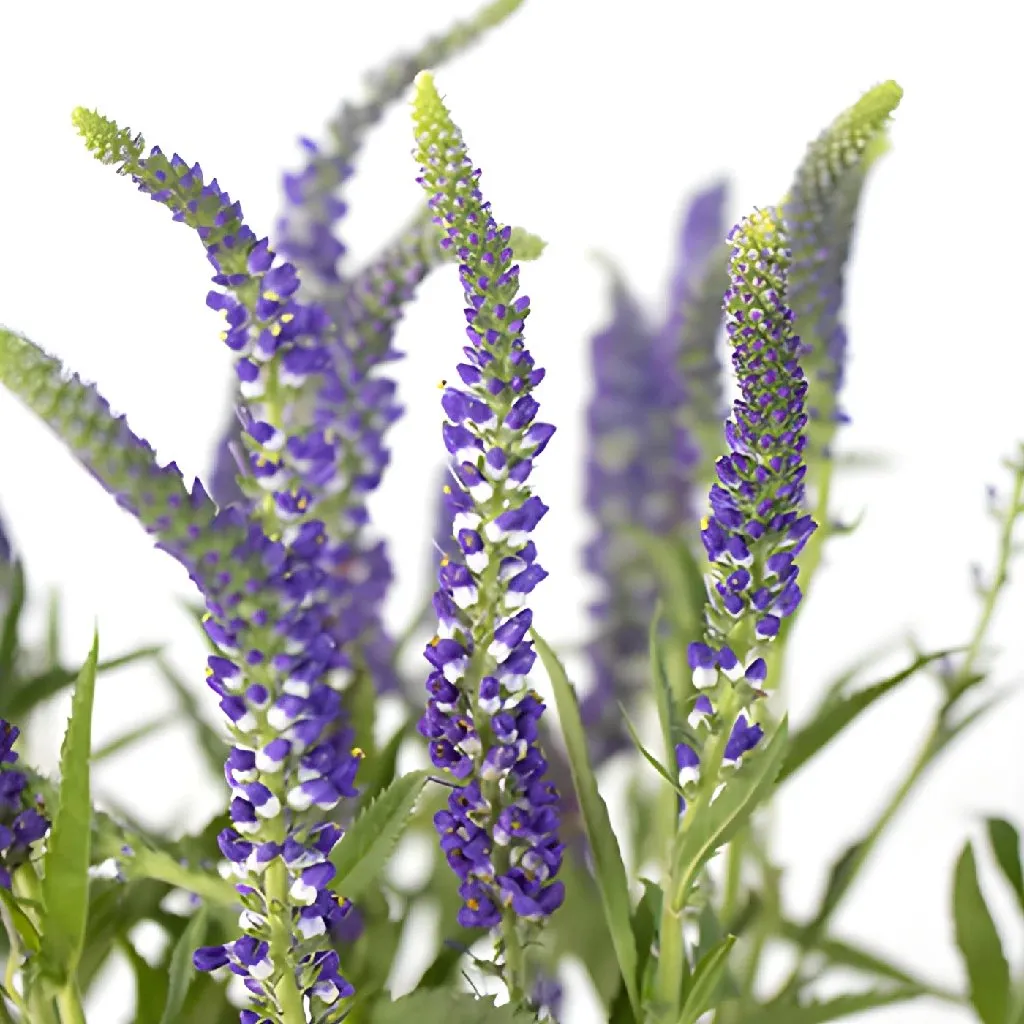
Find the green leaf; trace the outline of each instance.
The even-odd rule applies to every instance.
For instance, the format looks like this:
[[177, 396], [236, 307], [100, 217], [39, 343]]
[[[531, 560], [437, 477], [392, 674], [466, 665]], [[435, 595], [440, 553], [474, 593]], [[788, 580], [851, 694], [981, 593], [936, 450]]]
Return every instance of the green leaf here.
[[844, 698], [836, 694], [821, 706], [812, 721], [793, 735], [785, 762], [779, 776], [779, 784], [794, 774], [879, 700], [913, 677], [919, 670], [950, 653], [952, 649], [935, 652], [916, 658], [909, 666], [882, 681], [866, 687]]
[[30, 918], [24, 912], [12, 894], [8, 889], [0, 887], [0, 899], [8, 913], [22, 943], [26, 949], [32, 953], [37, 953], [40, 949], [40, 937]]
[[509, 1003], [497, 1008], [490, 1000], [478, 998], [472, 994], [439, 989], [429, 990], [419, 990], [390, 1003], [376, 1003], [370, 1016], [370, 1024], [410, 1024], [416, 1020], [425, 1024], [532, 1024], [535, 1018], [531, 1011], [515, 1007]]
[[1020, 847], [1020, 838], [1017, 830], [1010, 822], [999, 818], [987, 818], [986, 823], [989, 841], [994, 856], [1006, 880], [1012, 888], [1022, 912], [1024, 914], [1024, 873], [1022, 869]]
[[728, 965], [728, 957], [736, 941], [736, 936], [729, 935], [716, 945], [697, 963], [687, 989], [684, 1003], [677, 1024], [695, 1024], [702, 1014], [716, 1006], [715, 996]]
[[411, 722], [406, 721], [393, 734], [383, 748], [376, 753], [372, 764], [367, 765], [366, 775], [360, 779], [361, 785], [360, 797], [364, 804], [368, 801], [375, 799], [389, 785], [394, 782], [398, 755], [403, 742], [410, 736]]
[[1009, 970], [1000, 938], [980, 887], [972, 845], [967, 841], [957, 862], [954, 874], [953, 899], [953, 915], [957, 943], [963, 958], [969, 982], [970, 1000], [983, 1024], [1006, 1024], [1010, 995], [1010, 981]]
[[193, 951], [202, 944], [205, 938], [208, 924], [206, 907], [202, 905], [190, 920], [174, 948], [168, 971], [168, 988], [166, 1001], [160, 1020], [160, 1024], [177, 1024], [195, 972], [192, 961]]
[[[9, 682], [14, 676], [14, 669], [18, 654], [19, 638], [19, 626], [25, 603], [26, 594], [24, 570], [19, 559], [9, 567], [3, 567], [7, 606], [0, 638], [0, 677], [4, 684], [0, 688], [0, 705], [6, 714], [8, 710], [7, 693]], [[10, 718], [20, 717], [11, 713]]]
[[680, 914], [696, 877], [706, 863], [730, 839], [772, 791], [788, 748], [788, 722], [784, 718], [766, 746], [757, 750], [728, 781], [723, 790], [700, 815], [677, 833], [673, 857], [674, 865], [673, 876], [676, 886], [672, 901], [672, 910]]
[[[148, 846], [142, 838], [112, 827], [108, 826], [97, 834], [97, 854], [102, 859], [114, 857], [127, 880], [150, 879], [191, 892], [213, 905], [228, 908], [238, 907], [239, 899], [232, 883], [212, 873], [181, 864], [171, 853]], [[131, 853], [126, 855], [121, 851], [124, 845], [131, 847]]]
[[957, 993], [932, 986], [899, 966], [882, 958], [872, 951], [842, 940], [831, 938], [821, 938], [814, 940], [807, 930], [791, 921], [783, 920], [779, 929], [781, 936], [808, 952], [814, 952], [825, 958], [830, 966], [848, 968], [908, 987], [917, 988], [935, 998], [951, 1002], [961, 1002]]
[[60, 758], [60, 785], [43, 862], [41, 937], [41, 962], [43, 972], [62, 987], [73, 978], [82, 952], [87, 924], [92, 818], [90, 786], [91, 723], [98, 657], [98, 636], [94, 634], [92, 649], [75, 685], [71, 713], [62, 744]]
[[804, 1005], [783, 1004], [765, 1007], [748, 1015], [742, 1024], [821, 1024], [879, 1008], [913, 1000], [925, 993], [917, 987], [903, 987], [886, 990], [870, 990], [865, 992], [845, 994], [837, 997]]
[[430, 777], [429, 771], [414, 771], [398, 778], [362, 812], [332, 851], [331, 860], [338, 872], [330, 886], [340, 894], [354, 901], [374, 881], [383, 868], [412, 817], [416, 802]]
[[635, 1017], [641, 1020], [641, 1009], [637, 984], [637, 952], [631, 925], [630, 899], [627, 878], [618, 843], [610, 822], [606, 805], [599, 792], [587, 751], [587, 742], [575, 691], [556, 655], [536, 631], [531, 631], [538, 654], [550, 678], [574, 784], [591, 850], [596, 878], [613, 947]]
[[683, 792], [679, 785], [677, 780], [671, 773], [654, 755], [649, 752], [640, 739], [624, 707], [620, 703], [620, 710], [623, 721], [635, 746], [644, 758], [655, 770], [680, 796], [684, 796]]

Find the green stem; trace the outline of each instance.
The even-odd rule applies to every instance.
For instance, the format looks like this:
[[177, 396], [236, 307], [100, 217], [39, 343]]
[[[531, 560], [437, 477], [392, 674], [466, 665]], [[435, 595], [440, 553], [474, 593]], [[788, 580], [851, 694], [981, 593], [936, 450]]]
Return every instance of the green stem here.
[[61, 1024], [87, 1024], [77, 984], [72, 978], [57, 994], [57, 1005], [60, 1016]]
[[521, 1006], [525, 999], [526, 987], [525, 958], [522, 946], [519, 940], [516, 917], [510, 908], [502, 914], [502, 932], [504, 948], [504, 980], [508, 990], [510, 1001], [514, 1006]]
[[282, 1012], [281, 1024], [306, 1024], [306, 1017], [301, 995], [296, 981], [292, 959], [292, 933], [288, 918], [290, 903], [288, 892], [288, 878], [284, 862], [276, 857], [266, 870], [266, 895], [270, 912], [268, 916], [271, 929], [269, 955], [278, 976], [274, 986], [274, 993]]
[[998, 542], [995, 574], [985, 593], [979, 618], [957, 677], [957, 683], [962, 686], [969, 679], [982, 648], [1001, 592], [1008, 581], [1008, 568], [1014, 552], [1013, 535], [1018, 517], [1024, 510], [1024, 450], [1022, 450], [1020, 464], [1014, 467], [1014, 478], [1008, 510], [1002, 521]]

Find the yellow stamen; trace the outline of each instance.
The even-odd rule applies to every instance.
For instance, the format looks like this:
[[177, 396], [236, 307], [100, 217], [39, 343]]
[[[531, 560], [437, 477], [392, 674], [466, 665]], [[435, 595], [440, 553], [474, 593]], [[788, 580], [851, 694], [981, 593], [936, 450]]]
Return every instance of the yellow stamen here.
[[269, 301], [274, 302], [279, 302], [281, 298], [279, 294], [273, 291], [263, 291], [263, 298]]

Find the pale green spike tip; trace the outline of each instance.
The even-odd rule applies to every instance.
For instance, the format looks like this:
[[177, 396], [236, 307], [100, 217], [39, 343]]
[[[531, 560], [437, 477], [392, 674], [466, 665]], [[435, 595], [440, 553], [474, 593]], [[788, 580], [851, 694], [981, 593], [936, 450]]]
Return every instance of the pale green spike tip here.
[[72, 122], [85, 141], [87, 147], [100, 162], [107, 164], [119, 164], [138, 159], [144, 150], [144, 138], [139, 134], [133, 135], [129, 128], [122, 129], [112, 120], [105, 117], [95, 110], [89, 110], [83, 107], [77, 107], [72, 114]]
[[850, 112], [851, 119], [856, 123], [876, 128], [882, 127], [898, 106], [903, 96], [903, 89], [893, 79], [878, 85], [867, 91], [854, 106]]
[[418, 73], [413, 81], [414, 89], [412, 102], [414, 118], [418, 120], [422, 119], [432, 122], [448, 119], [448, 112], [435, 85], [433, 74], [426, 69]]
[[785, 242], [782, 221], [777, 211], [773, 208], [757, 209], [742, 221], [740, 228], [740, 235], [744, 244], [760, 249], [778, 250], [785, 247]]

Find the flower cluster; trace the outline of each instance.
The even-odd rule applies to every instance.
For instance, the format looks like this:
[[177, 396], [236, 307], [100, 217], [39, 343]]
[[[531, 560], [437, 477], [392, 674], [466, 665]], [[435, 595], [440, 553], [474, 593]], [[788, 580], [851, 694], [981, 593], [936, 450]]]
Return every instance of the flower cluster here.
[[[705, 640], [690, 644], [688, 655], [695, 688], [706, 692], [696, 702], [691, 721], [712, 725], [724, 691], [737, 694], [740, 708], [747, 706], [767, 679], [767, 665], [760, 650], [779, 633], [782, 620], [794, 613], [801, 599], [796, 559], [816, 525], [802, 510], [806, 414], [803, 408], [807, 385], [797, 357], [801, 343], [792, 331], [793, 314], [786, 303], [786, 277], [790, 258], [777, 214], [770, 210], [756, 212], [731, 230], [730, 284], [725, 296], [726, 325], [740, 394], [724, 432], [730, 451], [716, 462], [718, 481], [710, 488], [710, 512], [700, 534], [710, 562]], [[735, 761], [760, 740], [762, 730], [742, 713], [732, 724], [723, 757]], [[686, 782], [698, 771], [699, 752], [685, 742], [676, 749], [677, 763]]]
[[629, 745], [617, 702], [639, 691], [646, 683], [649, 622], [657, 601], [658, 583], [642, 548], [625, 528], [638, 526], [661, 536], [676, 534], [692, 512], [687, 483], [688, 463], [677, 459], [672, 418], [681, 396], [674, 366], [664, 364], [639, 304], [616, 274], [613, 280], [612, 319], [592, 340], [593, 397], [587, 411], [588, 445], [585, 484], [585, 503], [598, 528], [584, 550], [584, 566], [601, 583], [600, 597], [588, 608], [598, 630], [587, 646], [592, 675], [591, 686], [580, 706], [595, 761], [600, 762]]
[[710, 463], [719, 446], [721, 427], [719, 365], [715, 350], [720, 323], [725, 261], [714, 258], [722, 250], [724, 186], [719, 185], [696, 196], [684, 214], [679, 259], [670, 292], [668, 315], [659, 331], [651, 330], [639, 305], [618, 276], [613, 279], [612, 320], [592, 341], [592, 363], [595, 387], [587, 418], [589, 445], [586, 478], [586, 504], [599, 529], [584, 551], [585, 567], [601, 582], [601, 596], [589, 609], [599, 630], [588, 646], [593, 684], [580, 705], [596, 762], [630, 746], [617, 704], [646, 686], [649, 626], [659, 590], [649, 557], [624, 528], [636, 527], [665, 538], [683, 540], [693, 519], [693, 485], [708, 475], [700, 467]]
[[417, 78], [414, 112], [420, 179], [446, 246], [457, 255], [467, 304], [465, 361], [456, 367], [463, 387], [443, 386], [443, 439], [453, 463], [453, 480], [447, 491], [457, 549], [455, 557], [442, 559], [434, 605], [440, 627], [425, 652], [430, 665], [427, 709], [420, 723], [434, 764], [466, 783], [452, 791], [447, 808], [434, 818], [448, 862], [462, 880], [460, 922], [467, 927], [496, 927], [507, 910], [511, 920], [540, 921], [563, 901], [564, 886], [554, 879], [562, 860], [556, 790], [546, 778], [547, 763], [536, 741], [544, 704], [527, 682], [536, 654], [527, 636], [533, 615], [523, 602], [544, 577], [530, 533], [548, 509], [528, 486], [534, 459], [544, 450], [555, 428], [536, 419], [540, 407], [532, 392], [545, 375], [526, 350], [522, 335], [530, 299], [518, 295], [520, 269], [513, 262], [509, 228], [498, 225], [483, 199], [463, 141], [427, 74]]
[[789, 302], [797, 317], [797, 327], [803, 343], [801, 356], [810, 384], [808, 407], [814, 451], [826, 453], [836, 426], [847, 419], [838, 402], [845, 378], [847, 335], [841, 317], [844, 289], [844, 272], [850, 250], [856, 209], [869, 165], [878, 153], [889, 119], [902, 98], [902, 88], [890, 80], [868, 91], [856, 104], [841, 114], [809, 147], [782, 209], [792, 250]]
[[284, 176], [286, 207], [275, 228], [280, 252], [300, 268], [304, 283], [320, 299], [330, 300], [343, 280], [339, 265], [347, 249], [336, 233], [336, 224], [347, 212], [347, 204], [336, 194], [354, 172], [354, 161], [370, 129], [381, 119], [387, 109], [403, 94], [420, 70], [435, 66], [468, 48], [489, 30], [503, 21], [519, 7], [523, 0], [493, 0], [470, 18], [456, 23], [445, 32], [427, 40], [418, 50], [398, 56], [370, 78], [366, 98], [360, 103], [345, 102], [329, 124], [330, 143], [321, 145], [310, 139], [301, 140], [307, 158], [302, 170]]
[[49, 830], [51, 824], [41, 812], [41, 805], [32, 798], [28, 790], [28, 782], [24, 773], [11, 767], [19, 758], [13, 747], [20, 733], [19, 728], [0, 718], [0, 887], [10, 890], [12, 885], [11, 872], [31, 858], [34, 846], [44, 838]]
[[244, 935], [233, 943], [197, 950], [194, 964], [203, 971], [229, 965], [254, 996], [254, 1006], [242, 1019], [303, 1019], [302, 1000], [312, 1000], [320, 1020], [335, 1019], [352, 990], [323, 936], [345, 911], [329, 888], [335, 870], [328, 859], [342, 832], [327, 816], [342, 800], [356, 796], [354, 781], [361, 753], [351, 747], [351, 732], [342, 726], [341, 696], [350, 668], [332, 617], [336, 563], [323, 520], [312, 517], [318, 498], [334, 492], [338, 458], [334, 440], [295, 400], [308, 380], [331, 370], [323, 339], [331, 325], [322, 309], [295, 301], [299, 276], [243, 223], [240, 207], [213, 181], [205, 184], [201, 169], [154, 148], [143, 158], [143, 143], [97, 115], [80, 110], [75, 117], [91, 148], [107, 162], [120, 164], [139, 187], [198, 232], [216, 273], [208, 304], [225, 317], [223, 339], [236, 354], [249, 467], [259, 492], [258, 519], [247, 519], [236, 506], [221, 513], [244, 529], [244, 538], [204, 587], [206, 633], [218, 652], [210, 657], [206, 682], [218, 694], [233, 744], [224, 771], [232, 791], [231, 826], [219, 836], [220, 849], [237, 873]]

